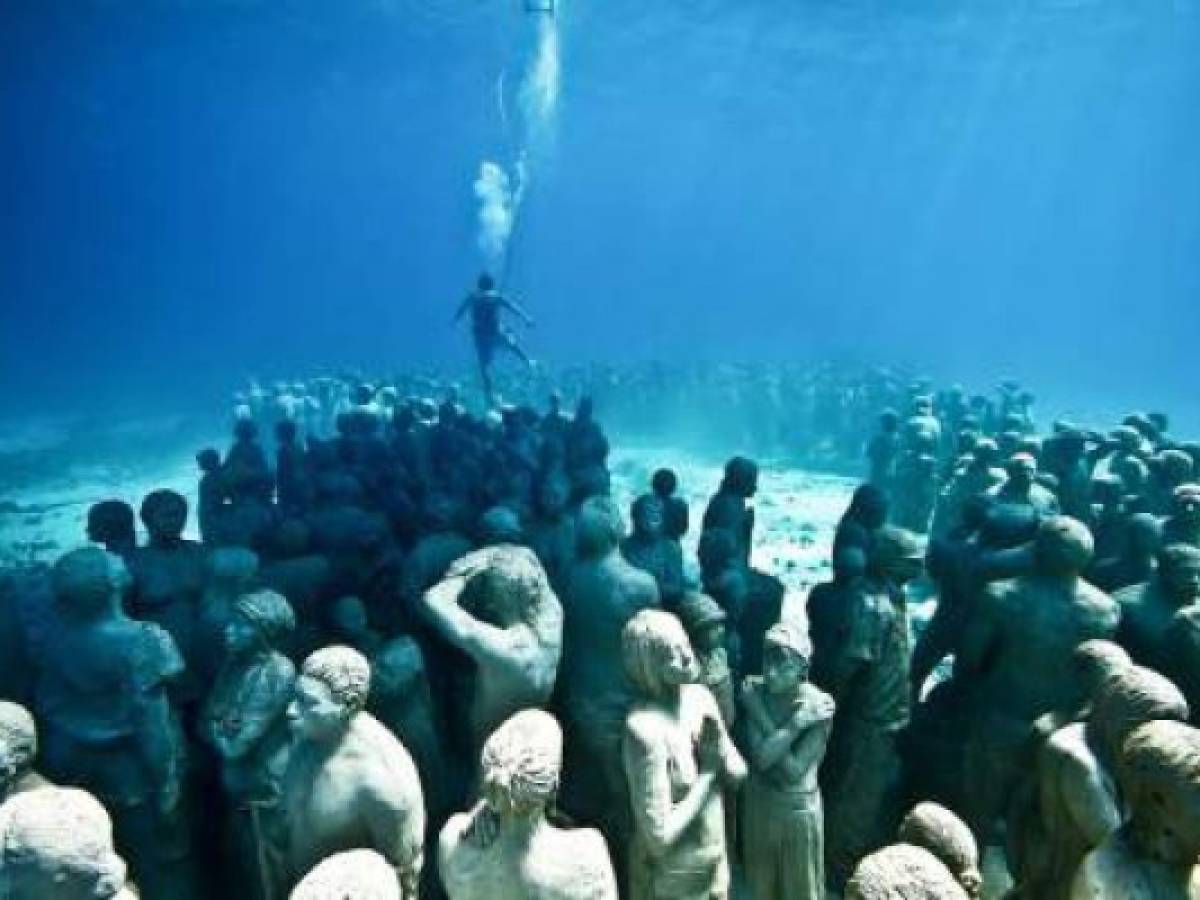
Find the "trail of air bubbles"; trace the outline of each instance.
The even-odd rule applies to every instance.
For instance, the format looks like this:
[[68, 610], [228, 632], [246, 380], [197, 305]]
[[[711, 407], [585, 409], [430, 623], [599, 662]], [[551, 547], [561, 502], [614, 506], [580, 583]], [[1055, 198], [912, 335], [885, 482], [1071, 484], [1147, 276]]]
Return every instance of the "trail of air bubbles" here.
[[[505, 273], [511, 266], [510, 251], [511, 241], [530, 183], [533, 167], [552, 150], [561, 82], [561, 64], [559, 42], [559, 26], [562, 1], [556, 0], [546, 11], [529, 11], [535, 17], [537, 31], [535, 50], [525, 69], [517, 93], [520, 114], [513, 158], [506, 164], [493, 160], [484, 160], [474, 183], [474, 191], [479, 205], [477, 245], [482, 255], [484, 267], [490, 272]], [[498, 105], [503, 127], [510, 128], [504, 101], [505, 86], [503, 73], [497, 81]]]

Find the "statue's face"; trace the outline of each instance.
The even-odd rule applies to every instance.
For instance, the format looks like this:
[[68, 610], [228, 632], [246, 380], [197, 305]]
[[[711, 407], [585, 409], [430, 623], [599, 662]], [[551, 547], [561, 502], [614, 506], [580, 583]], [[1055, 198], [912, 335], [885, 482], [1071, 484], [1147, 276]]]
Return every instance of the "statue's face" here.
[[327, 685], [320, 681], [307, 676], [303, 676], [297, 681], [292, 702], [287, 709], [288, 723], [294, 734], [301, 739], [317, 743], [322, 743], [333, 739], [343, 732], [349, 717], [346, 707], [336, 699]]
[[1200, 560], [1186, 560], [1165, 568], [1163, 572], [1164, 583], [1171, 596], [1184, 600], [1190, 600], [1200, 597]]
[[695, 682], [699, 676], [699, 671], [695, 656], [689, 643], [686, 639], [686, 635], [681, 634], [682, 640], [674, 640], [664, 648], [663, 657], [661, 661], [663, 682], [668, 685], [679, 686]]
[[1146, 802], [1150, 809], [1137, 810], [1132, 821], [1134, 839], [1141, 852], [1155, 861], [1172, 866], [1193, 865], [1200, 850], [1200, 810], [1194, 790], [1153, 791]]
[[766, 688], [771, 694], [786, 695], [795, 693], [807, 676], [809, 663], [798, 654], [787, 649], [773, 644], [768, 644], [764, 650], [763, 663], [763, 677]]
[[634, 524], [639, 534], [647, 537], [659, 535], [662, 531], [664, 522], [663, 508], [661, 502], [651, 502], [638, 505], [638, 513]]
[[234, 657], [240, 657], [252, 653], [259, 645], [259, 631], [244, 615], [233, 615], [224, 630], [224, 637], [226, 648], [230, 655]]

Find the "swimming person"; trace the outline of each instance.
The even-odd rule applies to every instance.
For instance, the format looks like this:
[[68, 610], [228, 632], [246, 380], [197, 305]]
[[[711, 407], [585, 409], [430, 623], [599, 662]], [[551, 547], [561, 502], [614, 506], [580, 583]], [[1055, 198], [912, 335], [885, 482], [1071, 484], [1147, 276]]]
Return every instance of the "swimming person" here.
[[490, 368], [496, 349], [504, 349], [517, 356], [531, 369], [535, 364], [520, 346], [512, 332], [502, 326], [500, 322], [501, 310], [507, 310], [522, 320], [527, 327], [533, 327], [534, 321], [525, 310], [503, 295], [496, 289], [494, 280], [488, 273], [482, 273], [479, 278], [475, 290], [464, 299], [454, 318], [454, 322], [458, 322], [466, 312], [470, 311], [472, 328], [480, 374], [486, 398], [489, 404], [494, 402]]

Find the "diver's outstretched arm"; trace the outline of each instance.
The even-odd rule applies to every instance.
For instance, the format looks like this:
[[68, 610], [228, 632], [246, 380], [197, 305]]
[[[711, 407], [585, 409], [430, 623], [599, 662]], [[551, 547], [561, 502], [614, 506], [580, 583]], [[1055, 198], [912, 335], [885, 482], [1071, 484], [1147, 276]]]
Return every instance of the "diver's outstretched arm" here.
[[506, 297], [500, 297], [501, 304], [517, 316], [528, 326], [532, 326], [535, 322], [530, 315], [520, 306], [513, 301]]
[[468, 295], [462, 302], [459, 307], [452, 320], [452, 324], [456, 324], [464, 315], [474, 302], [474, 295]]

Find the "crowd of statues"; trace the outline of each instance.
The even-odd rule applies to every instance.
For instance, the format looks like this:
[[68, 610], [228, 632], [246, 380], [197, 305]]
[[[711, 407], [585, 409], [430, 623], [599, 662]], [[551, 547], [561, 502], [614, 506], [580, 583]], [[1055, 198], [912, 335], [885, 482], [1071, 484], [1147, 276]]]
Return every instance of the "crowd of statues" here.
[[[659, 469], [625, 516], [610, 497], [609, 442], [585, 396], [567, 414], [559, 395], [475, 416], [450, 387], [436, 401], [406, 394], [421, 382], [323, 379], [239, 398], [230, 446], [200, 451], [197, 509], [172, 490], [151, 491], [136, 511], [115, 499], [91, 508], [86, 546], [10, 579], [0, 611], [10, 653], [0, 660], [0, 894], [6, 900], [247, 898], [644, 900], [977, 899], [984, 889], [982, 850], [999, 854], [1012, 900], [1162, 900], [1200, 897], [1200, 730], [1200, 493], [1197, 446], [1173, 439], [1164, 415], [1133, 415], [1107, 436], [1062, 421], [1039, 435], [1026, 391], [1008, 383], [984, 403], [918, 382], [872, 397], [875, 432], [861, 436], [858, 454], [867, 471], [833, 537], [830, 579], [800, 597], [753, 560], [758, 464], [736, 455], [703, 512], [694, 567], [682, 547], [693, 521], [673, 470]], [[938, 599], [931, 619], [913, 620], [914, 584]], [[201, 541], [184, 538], [194, 512]]]

